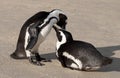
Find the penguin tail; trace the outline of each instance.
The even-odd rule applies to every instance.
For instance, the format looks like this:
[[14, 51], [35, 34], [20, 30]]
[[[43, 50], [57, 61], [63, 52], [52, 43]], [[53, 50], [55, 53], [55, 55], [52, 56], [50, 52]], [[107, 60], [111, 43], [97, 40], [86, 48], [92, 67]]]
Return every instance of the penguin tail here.
[[27, 57], [24, 51], [17, 51], [17, 50], [11, 54], [10, 55], [11, 58], [16, 59], [27, 59]]
[[111, 64], [113, 60], [111, 58], [105, 57], [104, 56], [103, 63], [102, 65], [106, 65]]

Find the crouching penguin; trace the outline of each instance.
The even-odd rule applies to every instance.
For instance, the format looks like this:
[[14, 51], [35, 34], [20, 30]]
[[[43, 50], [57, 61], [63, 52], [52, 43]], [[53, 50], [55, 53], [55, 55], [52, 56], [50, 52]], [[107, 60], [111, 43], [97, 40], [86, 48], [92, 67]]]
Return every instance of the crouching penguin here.
[[89, 71], [94, 70], [96, 70], [102, 67], [103, 66], [107, 65], [112, 63], [112, 59], [109, 58], [102, 55], [92, 44], [85, 42], [81, 41], [73, 40], [73, 38], [70, 32], [67, 31], [63, 29], [58, 29], [57, 27], [53, 26], [53, 27], [56, 32], [57, 39], [56, 48], [57, 50], [56, 55], [58, 59], [61, 63], [62, 66], [68, 68], [79, 70]]

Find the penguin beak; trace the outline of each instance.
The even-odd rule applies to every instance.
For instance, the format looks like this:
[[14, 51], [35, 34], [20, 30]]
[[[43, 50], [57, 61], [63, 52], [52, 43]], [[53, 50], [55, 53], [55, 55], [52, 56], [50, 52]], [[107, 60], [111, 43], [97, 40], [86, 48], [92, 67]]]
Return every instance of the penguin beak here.
[[60, 21], [62, 22], [58, 22], [57, 25], [61, 28], [65, 30], [66, 30], [66, 24], [68, 23], [64, 22]]
[[60, 42], [62, 40], [62, 36], [61, 36], [59, 31], [60, 31], [57, 27], [53, 26], [53, 27], [56, 32], [57, 38]]
[[60, 19], [57, 23], [58, 26], [65, 30], [66, 28], [67, 20], [67, 16], [63, 14], [59, 14], [59, 19]]
[[53, 26], [53, 27], [56, 32], [57, 34], [58, 32], [59, 31], [57, 27]]
[[66, 31], [66, 25], [64, 25], [63, 24], [62, 29], [65, 29]]

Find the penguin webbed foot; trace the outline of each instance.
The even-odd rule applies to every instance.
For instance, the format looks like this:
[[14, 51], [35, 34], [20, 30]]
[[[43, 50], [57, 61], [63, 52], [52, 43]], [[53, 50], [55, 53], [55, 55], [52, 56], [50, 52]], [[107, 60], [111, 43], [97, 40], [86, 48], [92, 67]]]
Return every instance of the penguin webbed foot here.
[[41, 61], [44, 62], [53, 62], [51, 60], [44, 58], [41, 57]]
[[46, 64], [40, 63], [42, 62], [35, 57], [36, 56], [32, 56], [30, 57], [29, 58], [29, 62], [35, 65], [42, 66]]
[[41, 63], [42, 62], [51, 62], [51, 60], [47, 60], [46, 58], [39, 57], [41, 56], [37, 53], [32, 53], [32, 54], [29, 58], [30, 63], [34, 64], [35, 65], [41, 66], [46, 65]]

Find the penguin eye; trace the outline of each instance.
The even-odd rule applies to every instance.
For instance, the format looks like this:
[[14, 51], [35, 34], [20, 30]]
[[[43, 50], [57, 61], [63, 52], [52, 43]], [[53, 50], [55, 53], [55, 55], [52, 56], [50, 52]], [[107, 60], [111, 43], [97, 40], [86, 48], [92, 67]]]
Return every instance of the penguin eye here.
[[57, 33], [60, 35], [60, 32]]
[[59, 41], [61, 42], [62, 41], [62, 37], [60, 32], [58, 32], [57, 36]]
[[45, 21], [41, 20], [40, 23], [40, 25]]

